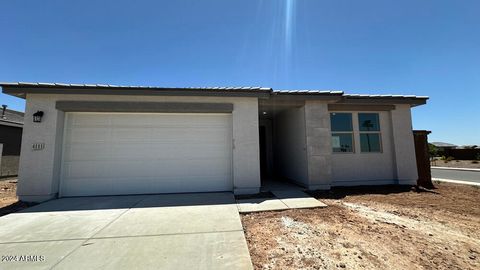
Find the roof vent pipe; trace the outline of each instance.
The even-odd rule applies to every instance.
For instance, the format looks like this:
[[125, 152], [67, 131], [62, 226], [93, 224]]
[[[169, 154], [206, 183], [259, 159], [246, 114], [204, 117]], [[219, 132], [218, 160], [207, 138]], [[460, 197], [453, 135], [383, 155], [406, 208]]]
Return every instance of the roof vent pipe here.
[[1, 118], [3, 119], [7, 118], [5, 117], [5, 113], [7, 106], [7, 105], [2, 105], [2, 113]]

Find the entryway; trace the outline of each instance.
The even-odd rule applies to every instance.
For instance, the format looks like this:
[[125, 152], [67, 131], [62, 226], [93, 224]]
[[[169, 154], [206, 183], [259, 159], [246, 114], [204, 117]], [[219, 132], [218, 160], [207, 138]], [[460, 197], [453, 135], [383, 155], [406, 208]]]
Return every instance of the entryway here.
[[259, 100], [259, 148], [261, 179], [261, 191], [269, 191], [273, 186], [277, 189], [283, 186], [292, 187], [300, 185], [306, 187], [307, 177], [307, 166], [305, 142], [305, 129], [304, 113], [303, 107], [304, 101], [287, 100], [283, 102], [264, 100]]

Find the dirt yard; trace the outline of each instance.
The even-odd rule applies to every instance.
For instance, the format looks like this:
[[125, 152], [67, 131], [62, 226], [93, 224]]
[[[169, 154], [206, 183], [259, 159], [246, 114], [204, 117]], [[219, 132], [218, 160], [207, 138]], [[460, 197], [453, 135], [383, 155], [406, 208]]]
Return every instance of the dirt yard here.
[[424, 191], [419, 193], [403, 187], [383, 187], [363, 189], [337, 189], [327, 193], [313, 194], [330, 206], [322, 209], [289, 210], [278, 212], [268, 212], [242, 215], [242, 219], [253, 263], [256, 269], [403, 269], [480, 269], [480, 188], [476, 187], [436, 183], [437, 188], [432, 192]]
[[431, 166], [446, 167], [468, 168], [473, 168], [480, 169], [480, 161], [470, 160], [454, 160], [445, 162], [444, 160], [436, 160], [431, 162]]
[[18, 211], [25, 208], [29, 206], [28, 204], [18, 201], [16, 194], [16, 190], [17, 178], [4, 178], [0, 180], [0, 216], [2, 216], [14, 212]]

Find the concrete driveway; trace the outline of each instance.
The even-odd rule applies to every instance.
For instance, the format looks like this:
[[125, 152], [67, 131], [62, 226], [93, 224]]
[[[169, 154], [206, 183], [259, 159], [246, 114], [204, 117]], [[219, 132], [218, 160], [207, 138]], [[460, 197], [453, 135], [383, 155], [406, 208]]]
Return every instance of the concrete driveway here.
[[17, 213], [11, 214], [0, 218], [0, 269], [193, 269], [253, 269], [234, 197], [231, 193], [204, 193], [193, 194], [149, 195], [67, 198], [50, 201]]

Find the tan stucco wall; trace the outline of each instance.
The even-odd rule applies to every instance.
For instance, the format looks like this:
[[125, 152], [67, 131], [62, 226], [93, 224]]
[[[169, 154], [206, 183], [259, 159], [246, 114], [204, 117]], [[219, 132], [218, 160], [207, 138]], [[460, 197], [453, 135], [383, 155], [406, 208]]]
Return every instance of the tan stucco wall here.
[[360, 134], [358, 130], [358, 111], [347, 111], [352, 114], [354, 127], [354, 137], [355, 153], [332, 153], [331, 144], [330, 112], [326, 101], [306, 101], [304, 108], [306, 126], [305, 130], [308, 168], [308, 189], [327, 189], [331, 186], [392, 184], [402, 184], [415, 185], [417, 178], [417, 172], [411, 122], [410, 105], [404, 104], [396, 105], [394, 110], [388, 111], [369, 111], [379, 113], [380, 117], [382, 145], [382, 153], [360, 153]]
[[418, 177], [415, 152], [414, 139], [412, 129], [411, 109], [409, 105], [405, 104], [396, 105], [396, 109], [391, 112], [392, 129], [394, 144], [394, 151], [396, 167], [396, 176], [399, 184], [415, 185]]
[[[259, 146], [258, 125], [258, 99], [254, 97], [183, 97], [161, 96], [131, 96], [109, 95], [67, 95], [45, 94], [28, 94], [26, 101], [26, 107], [24, 131], [23, 135], [18, 188], [17, 192], [21, 200], [32, 201], [40, 201], [55, 197], [58, 192], [63, 135], [64, 113], [55, 109], [55, 103], [60, 100], [71, 101], [120, 101], [143, 102], [197, 102], [220, 103], [231, 103], [235, 106], [232, 114], [233, 130], [233, 171], [234, 191], [239, 194], [246, 193], [254, 193], [258, 192], [260, 185]], [[33, 123], [32, 114], [39, 110], [44, 111], [43, 121], [39, 123]], [[32, 143], [44, 143], [46, 147], [42, 150], [32, 150]]]
[[331, 137], [330, 119], [328, 109], [328, 103], [324, 101], [307, 100], [305, 104], [306, 139], [306, 143], [308, 167], [308, 177], [309, 181], [308, 186], [309, 189], [329, 189], [332, 181], [332, 160]]
[[[360, 146], [360, 138], [358, 118], [358, 112], [345, 111], [348, 113], [352, 113], [352, 117], [354, 134], [354, 153], [332, 153], [332, 166], [333, 174], [332, 185], [343, 185], [341, 186], [353, 185], [394, 184], [396, 181], [396, 170], [394, 158], [392, 130], [390, 111], [374, 112], [371, 113], [379, 113], [381, 134], [382, 153], [362, 153]], [[361, 111], [364, 112], [368, 113], [368, 111]]]

